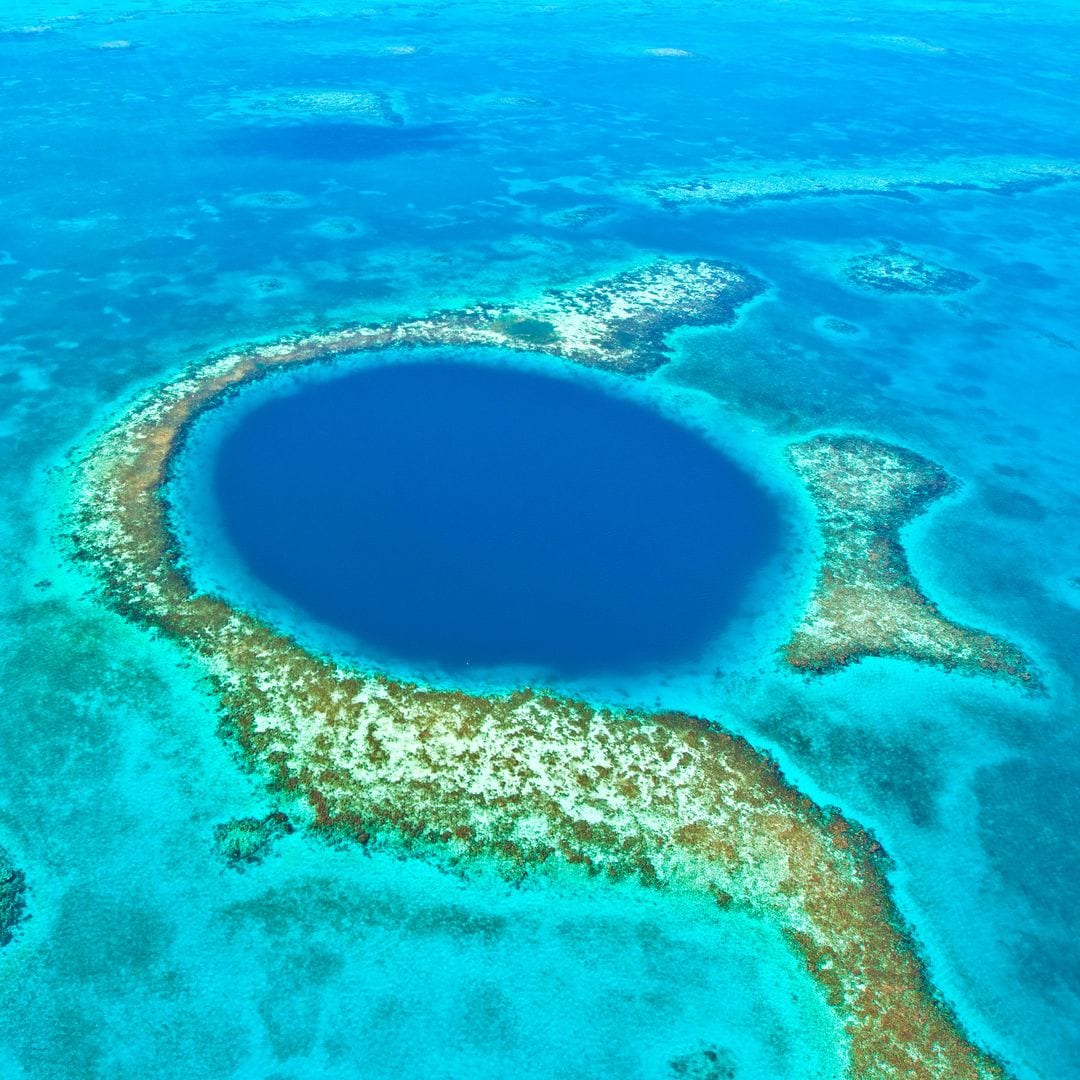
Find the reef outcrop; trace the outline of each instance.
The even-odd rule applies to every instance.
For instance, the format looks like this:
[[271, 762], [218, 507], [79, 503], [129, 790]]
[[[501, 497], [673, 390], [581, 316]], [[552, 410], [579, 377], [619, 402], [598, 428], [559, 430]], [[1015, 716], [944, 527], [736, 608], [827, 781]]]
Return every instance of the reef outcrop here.
[[26, 881], [24, 873], [15, 866], [4, 849], [0, 847], [0, 948], [8, 944], [13, 940], [16, 929], [26, 916]]
[[495, 697], [432, 689], [346, 667], [310, 652], [255, 618], [193, 588], [178, 559], [161, 490], [191, 421], [236, 387], [282, 366], [324, 361], [361, 350], [413, 344], [493, 344], [538, 351], [617, 370], [644, 371], [662, 362], [664, 330], [684, 322], [726, 321], [759, 286], [730, 266], [697, 262], [659, 264], [513, 308], [483, 306], [380, 327], [363, 327], [230, 352], [157, 389], [100, 436], [77, 463], [77, 499], [71, 538], [75, 552], [94, 567], [107, 602], [133, 620], [185, 645], [198, 656], [221, 701], [226, 729], [276, 793], [308, 804], [313, 828], [365, 844], [378, 844], [469, 865], [494, 864], [510, 877], [558, 872], [602, 879], [632, 878], [657, 889], [695, 892], [768, 921], [802, 959], [848, 1034], [850, 1077], [974, 1080], [1003, 1077], [1003, 1068], [970, 1041], [931, 985], [889, 891], [886, 859], [874, 838], [833, 810], [816, 806], [787, 783], [773, 762], [736, 734], [689, 715], [607, 709], [532, 689]]
[[912, 199], [919, 190], [970, 190], [1004, 193], [1080, 179], [1080, 166], [1072, 159], [1028, 159], [1020, 157], [959, 157], [912, 162], [908, 167], [887, 172], [855, 168], [826, 168], [808, 171], [801, 163], [797, 169], [784, 162], [729, 166], [716, 174], [657, 180], [639, 189], [646, 198], [668, 208], [707, 208], [713, 206], [736, 206], [763, 201], [873, 194]]
[[848, 262], [845, 275], [853, 284], [880, 292], [913, 293], [928, 295], [942, 295], [971, 289], [978, 283], [978, 279], [964, 271], [943, 266], [923, 259], [898, 247], [893, 247], [883, 252], [855, 257]]
[[270, 92], [237, 94], [220, 103], [219, 108], [210, 114], [210, 120], [236, 120], [248, 123], [274, 124], [307, 122], [314, 119], [399, 127], [405, 122], [389, 95], [381, 91], [296, 88], [275, 90]]
[[219, 824], [214, 827], [214, 841], [216, 849], [229, 866], [239, 869], [246, 865], [258, 864], [264, 859], [278, 839], [296, 831], [287, 815], [278, 810], [262, 817], [243, 817]]
[[739, 307], [763, 290], [763, 282], [726, 264], [703, 260], [691, 262], [660, 262], [570, 291], [552, 291], [499, 320], [513, 339], [516, 326], [526, 319], [550, 324], [553, 334], [544, 351], [558, 352], [569, 359], [632, 371], [649, 370], [666, 358], [665, 335], [679, 325], [722, 325], [732, 321]]
[[1037, 683], [1029, 661], [1016, 647], [993, 635], [952, 622], [919, 589], [899, 538], [900, 528], [953, 488], [955, 483], [938, 465], [909, 450], [866, 437], [824, 435], [790, 447], [789, 458], [814, 500], [825, 544], [817, 585], [803, 619], [782, 653], [787, 663], [798, 670], [821, 675], [868, 656], [895, 656], [973, 673], [986, 673], [1033, 688]]

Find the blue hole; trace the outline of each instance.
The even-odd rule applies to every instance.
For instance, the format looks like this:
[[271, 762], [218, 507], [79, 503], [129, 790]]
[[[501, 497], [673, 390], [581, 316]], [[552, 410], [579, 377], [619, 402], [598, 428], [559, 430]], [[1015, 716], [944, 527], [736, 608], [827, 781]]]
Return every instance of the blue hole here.
[[343, 634], [369, 656], [456, 672], [512, 665], [538, 669], [554, 677], [638, 670], [696, 657], [738, 609], [750, 580], [778, 547], [778, 516], [772, 500], [747, 474], [696, 433], [646, 406], [593, 385], [600, 380], [554, 377], [521, 368], [464, 361], [452, 354], [439, 362], [409, 360], [301, 382], [242, 411], [218, 445], [211, 479], [224, 534], [254, 577], [314, 620]]

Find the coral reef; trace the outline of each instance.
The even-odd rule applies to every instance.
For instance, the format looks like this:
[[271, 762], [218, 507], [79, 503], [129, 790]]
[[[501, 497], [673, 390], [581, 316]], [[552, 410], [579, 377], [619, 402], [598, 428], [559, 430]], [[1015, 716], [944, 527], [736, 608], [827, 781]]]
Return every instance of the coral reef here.
[[283, 209], [296, 209], [305, 207], [310, 204], [307, 199], [297, 193], [286, 190], [268, 191], [254, 192], [238, 195], [234, 200], [235, 205], [254, 208]]
[[216, 849], [231, 867], [238, 868], [244, 864], [255, 864], [261, 862], [268, 853], [276, 840], [295, 831], [287, 815], [278, 810], [261, 818], [245, 817], [218, 824], [214, 828], [214, 840]]
[[818, 807], [791, 787], [770, 760], [736, 735], [692, 716], [603, 709], [532, 689], [504, 696], [482, 696], [422, 687], [336, 665], [209, 594], [196, 594], [178, 561], [161, 492], [173, 458], [192, 420], [236, 387], [276, 367], [321, 361], [367, 348], [436, 343], [502, 344], [623, 370], [645, 370], [663, 361], [663, 331], [685, 321], [726, 321], [758, 285], [720, 264], [664, 262], [509, 309], [483, 306], [380, 327], [363, 327], [232, 352], [156, 390], [101, 436], [78, 462], [72, 540], [76, 555], [94, 565], [105, 599], [128, 618], [184, 644], [200, 658], [220, 698], [226, 728], [276, 792], [308, 803], [317, 830], [468, 864], [495, 863], [509, 876], [559, 872], [606, 879], [635, 878], [649, 887], [705, 894], [721, 909], [738, 908], [770, 922], [789, 942], [842, 1020], [850, 1042], [850, 1076], [973, 1079], [1004, 1076], [998, 1064], [969, 1042], [949, 1009], [934, 992], [891, 898], [885, 857], [872, 837], [835, 811]]
[[15, 931], [26, 915], [26, 883], [24, 873], [15, 867], [4, 849], [0, 847], [0, 948], [12, 942]]
[[0, 40], [8, 38], [18, 39], [23, 38], [30, 39], [49, 32], [53, 30], [53, 26], [41, 24], [42, 25], [30, 25], [19, 27], [12, 27], [0, 29]]
[[685, 1080], [735, 1080], [736, 1070], [729, 1053], [722, 1049], [714, 1046], [704, 1046], [698, 1052], [679, 1056], [670, 1063], [670, 1075], [674, 1078], [685, 1078]]
[[272, 124], [310, 120], [314, 118], [358, 122], [396, 127], [404, 123], [404, 118], [395, 108], [390, 96], [382, 91], [365, 91], [297, 88], [293, 89], [281, 89], [267, 93], [250, 93], [233, 95], [210, 115], [210, 119], [231, 119]]
[[984, 672], [1034, 688], [1037, 682], [1028, 661], [1018, 649], [995, 636], [951, 622], [920, 592], [899, 539], [899, 529], [954, 486], [942, 468], [909, 450], [864, 437], [823, 435], [790, 448], [790, 459], [816, 504], [825, 547], [816, 589], [800, 626], [782, 652], [788, 665], [808, 673], [825, 673], [868, 656], [896, 656], [971, 672]]
[[662, 362], [666, 352], [664, 337], [674, 327], [688, 325], [719, 325], [732, 321], [737, 307], [762, 291], [763, 284], [752, 276], [721, 263], [703, 260], [690, 262], [660, 262], [570, 291], [552, 291], [496, 320], [511, 329], [517, 321], [532, 320], [550, 325], [552, 337], [543, 347], [571, 359], [636, 371], [647, 370]]
[[859, 337], [862, 333], [858, 325], [837, 317], [825, 317], [818, 322], [819, 328], [833, 335], [841, 337]]
[[916, 37], [904, 35], [867, 35], [860, 40], [866, 45], [903, 51], [933, 54], [943, 54], [947, 52], [946, 48]]
[[915, 293], [929, 295], [941, 295], [970, 289], [979, 282], [973, 275], [924, 260], [913, 254], [896, 247], [884, 252], [856, 257], [848, 261], [845, 274], [851, 282], [860, 286], [882, 292]]
[[814, 171], [777, 162], [750, 169], [737, 165], [716, 174], [646, 183], [641, 190], [648, 199], [669, 207], [736, 205], [760, 201], [865, 194], [876, 194], [913, 197], [912, 192], [919, 189], [963, 189], [1004, 193], [1017, 188], [1037, 187], [1080, 178], [1080, 166], [1069, 160], [992, 157], [984, 158], [958, 158], [912, 163], [909, 169], [887, 173], [860, 169], [826, 168]]
[[355, 218], [342, 216], [325, 218], [312, 225], [312, 232], [326, 239], [352, 239], [363, 235], [366, 230], [364, 223]]
[[614, 208], [587, 204], [557, 211], [547, 216], [545, 220], [548, 224], [558, 227], [569, 228], [583, 228], [607, 219], [616, 213]]

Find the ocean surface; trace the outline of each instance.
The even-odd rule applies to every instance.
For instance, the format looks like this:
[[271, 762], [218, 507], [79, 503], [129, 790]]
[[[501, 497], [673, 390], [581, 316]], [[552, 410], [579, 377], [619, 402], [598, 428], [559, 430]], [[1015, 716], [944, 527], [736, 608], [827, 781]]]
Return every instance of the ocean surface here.
[[[802, 793], [869, 827], [892, 857], [895, 895], [935, 982], [969, 1034], [1023, 1080], [1080, 1076], [1080, 941], [1074, 931], [1080, 820], [1080, 293], [1080, 8], [1069, 2], [973, 0], [550, 3], [126, 2], [9, 1], [0, 8], [0, 652], [0, 846], [27, 878], [26, 916], [0, 951], [0, 1078], [136, 1077], [711, 1078], [829, 1080], [843, 1076], [843, 1038], [819, 988], [789, 949], [752, 919], [628, 885], [525, 882], [330, 844], [298, 828], [257, 865], [229, 866], [214, 847], [215, 824], [295, 807], [270, 796], [221, 731], [219, 707], [188, 655], [109, 611], [64, 548], [68, 462], [143, 392], [208, 355], [240, 344], [476, 304], [519, 301], [661, 258], [718, 258], [749, 270], [767, 286], [731, 326], [676, 331], [665, 364], [644, 378], [549, 371], [539, 361], [440, 365], [443, 393], [425, 396], [423, 363], [332, 369], [239, 393], [192, 441], [174, 506], [194, 576], [318, 645], [420, 679], [504, 689], [520, 667], [590, 701], [684, 710], [722, 723], [773, 756]], [[329, 496], [348, 481], [385, 500], [385, 469], [365, 451], [390, 444], [411, 485], [426, 478], [419, 424], [452, 427], [450, 410], [470, 420], [464, 457], [493, 439], [513, 450], [465, 480], [511, 487], [514, 469], [571, 471], [573, 448], [592, 438], [627, 462], [614, 489], [585, 472], [551, 488], [569, 515], [586, 503], [594, 526], [635, 527], [591, 606], [646, 604], [659, 623], [637, 657], [617, 638], [560, 636], [558, 608], [584, 585], [563, 577], [532, 643], [492, 637], [489, 609], [475, 609], [471, 640], [411, 635], [401, 607], [376, 606], [394, 625], [340, 624], [304, 605], [297, 574], [269, 583], [214, 544], [229, 531], [237, 559], [272, 548], [263, 529], [316, 471]], [[776, 656], [804, 607], [821, 556], [811, 508], [785, 457], [789, 443], [816, 432], [853, 432], [898, 442], [942, 465], [959, 487], [902, 533], [920, 587], [950, 617], [1009, 638], [1034, 659], [1044, 693], [900, 660], [871, 659], [813, 681], [781, 669]], [[301, 438], [304, 408], [349, 412], [364, 380], [380, 381], [386, 407], [349, 432], [368, 472], [345, 475], [334, 444]], [[481, 424], [489, 380], [501, 379], [520, 420], [499, 434]], [[709, 562], [735, 535], [708, 484], [750, 521], [758, 542]], [[425, 589], [399, 545], [393, 552], [400, 578], [354, 579], [355, 589]], [[243, 520], [227, 520], [256, 454], [281, 485], [245, 490]], [[542, 396], [578, 443], [536, 442]], [[293, 508], [289, 524], [302, 561], [326, 532]], [[466, 504], [436, 481], [445, 535]], [[581, 574], [579, 536], [569, 529], [560, 556]], [[378, 519], [402, 530], [404, 520], [383, 502]], [[462, 672], [477, 647], [483, 672]]]

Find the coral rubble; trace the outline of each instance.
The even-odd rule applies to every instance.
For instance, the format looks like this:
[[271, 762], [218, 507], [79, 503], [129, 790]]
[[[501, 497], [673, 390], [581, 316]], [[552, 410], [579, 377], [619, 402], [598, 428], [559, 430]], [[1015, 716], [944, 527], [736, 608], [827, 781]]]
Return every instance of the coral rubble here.
[[1036, 682], [1028, 661], [1017, 648], [993, 635], [951, 622], [919, 591], [898, 536], [901, 527], [952, 488], [952, 481], [940, 467], [909, 450], [864, 437], [823, 435], [790, 448], [790, 458], [816, 504], [825, 547], [816, 589], [802, 621], [782, 653], [790, 666], [809, 673], [825, 673], [868, 656], [897, 656], [970, 672], [984, 672], [1033, 687]]

